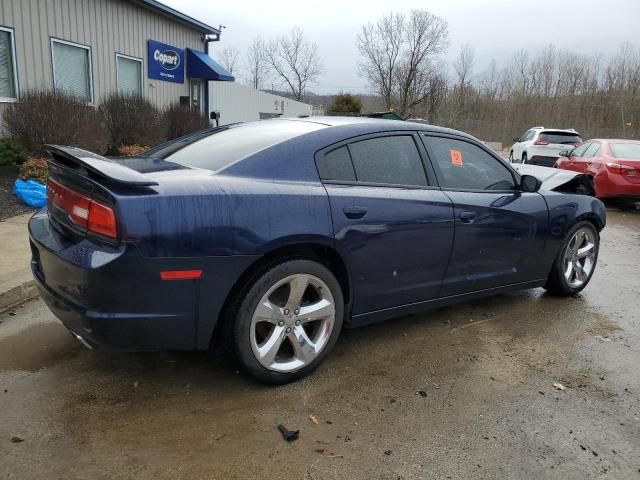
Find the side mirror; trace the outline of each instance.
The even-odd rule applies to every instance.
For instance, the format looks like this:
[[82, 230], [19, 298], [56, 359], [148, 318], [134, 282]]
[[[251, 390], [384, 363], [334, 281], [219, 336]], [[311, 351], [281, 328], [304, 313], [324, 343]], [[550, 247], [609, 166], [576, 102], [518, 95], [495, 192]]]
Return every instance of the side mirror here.
[[537, 178], [531, 175], [524, 174], [520, 178], [520, 187], [521, 191], [533, 193], [538, 191], [540, 187], [541, 183]]
[[520, 142], [520, 138], [519, 137], [515, 137], [514, 139], [513, 137], [513, 141], [514, 143], [518, 143]]
[[559, 152], [559, 156], [564, 157], [569, 157], [570, 155], [570, 151], [568, 150], [563, 150]]

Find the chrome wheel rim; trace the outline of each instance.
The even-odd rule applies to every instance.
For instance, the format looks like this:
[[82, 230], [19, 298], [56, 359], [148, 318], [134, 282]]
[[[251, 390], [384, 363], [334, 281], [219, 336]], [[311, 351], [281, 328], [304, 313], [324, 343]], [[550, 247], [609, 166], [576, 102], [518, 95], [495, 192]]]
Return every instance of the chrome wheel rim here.
[[564, 276], [567, 283], [571, 288], [577, 288], [583, 286], [587, 281], [595, 265], [596, 249], [597, 249], [595, 237], [592, 231], [586, 228], [581, 228], [574, 233], [567, 245], [564, 257]]
[[335, 305], [333, 296], [328, 286], [320, 278], [307, 274], [295, 274], [282, 279], [270, 288], [258, 303], [251, 320], [250, 340], [253, 353], [260, 364], [269, 370], [286, 373], [298, 370], [309, 364], [316, 359], [326, 346], [331, 336], [335, 321]]

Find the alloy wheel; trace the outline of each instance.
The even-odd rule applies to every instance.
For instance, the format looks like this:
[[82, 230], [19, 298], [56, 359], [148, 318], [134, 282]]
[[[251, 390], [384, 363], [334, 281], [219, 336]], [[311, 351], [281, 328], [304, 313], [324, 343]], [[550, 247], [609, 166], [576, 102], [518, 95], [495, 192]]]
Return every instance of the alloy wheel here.
[[573, 235], [567, 245], [564, 257], [564, 276], [567, 283], [571, 288], [578, 288], [584, 285], [588, 279], [595, 265], [596, 249], [596, 241], [593, 232], [587, 228], [579, 228]]
[[322, 280], [315, 276], [306, 274], [295, 274], [280, 280], [268, 290], [258, 303], [251, 320], [250, 340], [253, 353], [260, 364], [269, 370], [286, 373], [295, 371], [311, 363], [322, 351], [329, 341], [335, 322], [335, 302], [330, 289]]

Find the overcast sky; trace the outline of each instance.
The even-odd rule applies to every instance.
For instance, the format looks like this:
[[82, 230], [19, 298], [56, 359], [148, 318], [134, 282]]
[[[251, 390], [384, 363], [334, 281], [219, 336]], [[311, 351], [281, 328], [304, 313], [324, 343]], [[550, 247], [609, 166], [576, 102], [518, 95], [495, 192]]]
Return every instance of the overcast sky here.
[[319, 1], [235, 0], [221, 2], [209, 0], [162, 0], [167, 4], [212, 26], [225, 25], [220, 44], [213, 44], [212, 55], [226, 46], [235, 46], [242, 51], [241, 61], [252, 38], [259, 35], [267, 38], [281, 34], [296, 26], [302, 28], [307, 36], [318, 44], [324, 67], [324, 72], [316, 85], [311, 86], [310, 90], [320, 93], [336, 93], [342, 90], [363, 93], [368, 91], [366, 81], [358, 76], [359, 55], [356, 46], [356, 37], [362, 25], [392, 11], [407, 12], [412, 9], [425, 9], [446, 19], [448, 23], [450, 43], [446, 57], [453, 58], [462, 44], [468, 43], [474, 47], [476, 56], [476, 74], [482, 71], [493, 57], [500, 62], [520, 48], [538, 49], [550, 43], [581, 53], [611, 55], [625, 41], [640, 45], [638, 26], [640, 19], [640, 0], [538, 0], [534, 1], [494, 0], [327, 0]]

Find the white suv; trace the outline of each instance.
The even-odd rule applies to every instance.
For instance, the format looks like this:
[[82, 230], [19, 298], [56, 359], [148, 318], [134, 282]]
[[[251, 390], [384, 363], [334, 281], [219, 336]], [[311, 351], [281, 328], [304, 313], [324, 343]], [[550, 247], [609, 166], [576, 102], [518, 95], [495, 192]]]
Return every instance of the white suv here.
[[514, 143], [510, 150], [509, 161], [513, 163], [516, 162], [552, 167], [558, 158], [561, 151], [566, 150], [570, 150], [582, 143], [582, 139], [576, 130], [572, 129], [565, 130], [551, 129], [546, 129], [543, 127], [533, 127], [526, 132], [519, 138], [514, 139]]

